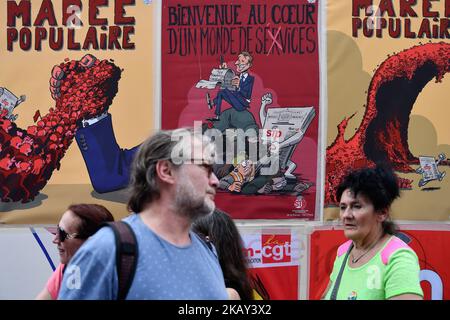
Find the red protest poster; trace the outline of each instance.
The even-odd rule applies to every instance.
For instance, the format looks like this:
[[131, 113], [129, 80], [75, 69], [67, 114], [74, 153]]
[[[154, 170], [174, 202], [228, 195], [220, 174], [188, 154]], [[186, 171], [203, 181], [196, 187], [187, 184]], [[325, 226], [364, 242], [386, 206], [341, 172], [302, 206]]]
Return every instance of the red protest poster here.
[[298, 286], [297, 288], [299, 267], [297, 266], [286, 266], [284, 267], [271, 267], [250, 269], [250, 273], [252, 278], [252, 282], [254, 287], [254, 292], [257, 299], [266, 300], [298, 300]]
[[[248, 219], [255, 218], [284, 219], [299, 218], [312, 220], [316, 218], [318, 124], [319, 120], [319, 58], [318, 23], [319, 1], [295, 1], [291, 0], [273, 1], [236, 1], [232, 3], [223, 0], [201, 1], [165, 0], [162, 9], [162, 103], [161, 128], [166, 129], [195, 125], [196, 120], [199, 129], [213, 136], [221, 135], [220, 152], [224, 161], [217, 165], [214, 171], [220, 181], [217, 205], [236, 218]], [[241, 148], [238, 144], [243, 135]], [[254, 134], [251, 139], [249, 132]]]
[[342, 230], [316, 230], [311, 235], [310, 248], [309, 281], [309, 300], [319, 300], [326, 289], [329, 281], [329, 277], [332, 271], [334, 260], [336, 257], [336, 253], [339, 245], [346, 241], [345, 237]]
[[[450, 253], [447, 248], [450, 244], [450, 234], [449, 230], [413, 230], [412, 226], [407, 228], [401, 228], [401, 232], [400, 236], [416, 253], [418, 257], [420, 265], [420, 278], [425, 300], [446, 300], [450, 299], [450, 272], [448, 266], [450, 259]], [[338, 246], [346, 241], [342, 230], [316, 230], [311, 235], [310, 276], [309, 299], [320, 299], [328, 283]], [[414, 229], [425, 229], [426, 227], [414, 226]]]
[[303, 246], [303, 241], [301, 236], [297, 233], [290, 230], [279, 231], [273, 230], [251, 231], [241, 229], [241, 233], [245, 248], [245, 255], [248, 261], [250, 267], [250, 271], [255, 297], [264, 300], [298, 300], [299, 296], [299, 271], [301, 267], [301, 261], [305, 256], [301, 253]]
[[450, 300], [450, 270], [448, 266], [450, 261], [450, 253], [448, 249], [450, 242], [450, 231], [434, 230], [401, 230], [406, 235], [405, 239], [418, 255], [421, 271], [421, 285], [424, 292], [424, 298], [428, 300]]

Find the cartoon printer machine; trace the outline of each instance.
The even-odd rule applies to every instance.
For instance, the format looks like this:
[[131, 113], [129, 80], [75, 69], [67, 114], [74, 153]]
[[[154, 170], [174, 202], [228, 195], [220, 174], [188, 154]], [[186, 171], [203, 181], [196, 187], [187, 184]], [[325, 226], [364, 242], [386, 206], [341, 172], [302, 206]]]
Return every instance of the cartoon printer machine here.
[[441, 172], [439, 171], [438, 166], [441, 162], [445, 160], [445, 154], [442, 153], [438, 155], [438, 160], [436, 161], [434, 157], [430, 156], [419, 156], [420, 167], [416, 171], [417, 174], [422, 174], [422, 178], [419, 182], [419, 187], [422, 187], [429, 182], [435, 180], [442, 181], [446, 173], [445, 171]]
[[0, 87], [0, 110], [8, 110], [8, 114], [4, 117], [12, 121], [16, 120], [18, 116], [17, 114], [13, 115], [13, 110], [21, 103], [25, 101], [26, 97], [25, 95], [21, 95], [20, 98], [19, 98], [6, 88], [2, 87]]

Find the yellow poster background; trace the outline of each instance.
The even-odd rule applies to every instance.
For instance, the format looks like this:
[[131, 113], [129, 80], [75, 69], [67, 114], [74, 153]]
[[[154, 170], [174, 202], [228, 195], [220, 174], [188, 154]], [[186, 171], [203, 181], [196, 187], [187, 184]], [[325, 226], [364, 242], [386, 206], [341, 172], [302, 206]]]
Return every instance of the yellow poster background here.
[[[337, 134], [337, 126], [344, 118], [358, 112], [349, 122], [345, 136], [346, 140], [351, 138], [360, 124], [364, 114], [368, 87], [375, 70], [388, 56], [417, 45], [432, 42], [449, 41], [449, 39], [422, 39], [390, 38], [385, 30], [382, 38], [373, 37], [369, 38], [363, 36], [361, 29], [357, 38], [352, 37], [352, 1], [327, 0], [327, 40], [328, 106], [327, 147], [333, 142]], [[411, 112], [408, 135], [408, 139], [410, 150], [414, 156], [424, 155], [437, 157], [438, 153], [444, 153], [450, 159], [450, 134], [449, 123], [450, 115], [449, 104], [450, 82], [448, 73], [440, 84], [430, 81], [419, 95]], [[416, 186], [421, 176], [415, 173], [399, 173], [399, 176], [413, 180], [413, 190], [402, 190], [400, 200], [395, 201], [391, 212], [394, 219], [407, 220], [450, 220], [450, 171], [448, 166], [439, 166], [440, 171], [447, 171], [447, 176], [441, 181], [432, 181], [426, 186], [440, 189], [427, 192]], [[411, 30], [418, 31], [422, 20], [421, 14], [423, 1], [419, 0], [413, 8], [418, 13], [418, 18], [411, 18]], [[338, 208], [329, 207], [324, 210], [324, 220], [333, 220], [339, 218]], [[431, 11], [440, 11], [440, 18], [444, 18], [445, 1], [433, 1]], [[399, 1], [391, 1], [399, 19]], [[363, 8], [360, 14], [361, 19], [365, 18]], [[374, 5], [379, 5], [381, 1], [373, 1]]]
[[[49, 81], [52, 68], [66, 59], [79, 60], [86, 54], [91, 54], [100, 59], [112, 59], [119, 68], [123, 69], [118, 92], [109, 109], [117, 142], [121, 148], [131, 148], [139, 144], [149, 135], [153, 128], [154, 70], [155, 5], [138, 1], [133, 5], [124, 6], [126, 16], [135, 18], [135, 33], [130, 35], [130, 41], [135, 44], [135, 50], [81, 50], [77, 51], [67, 50], [66, 42], [62, 51], [54, 51], [48, 47], [48, 41], [44, 41], [40, 52], [33, 49], [26, 51], [21, 50], [17, 42], [12, 52], [6, 49], [7, 12], [6, 7], [7, 0], [0, 4], [0, 24], [4, 34], [0, 39], [0, 87], [6, 87], [17, 96], [24, 94], [27, 99], [14, 110], [19, 116], [15, 123], [22, 129], [34, 124], [33, 117], [37, 109], [44, 116], [55, 103], [49, 91]], [[56, 223], [69, 204], [82, 202], [103, 204], [118, 218], [126, 216], [125, 195], [123, 191], [99, 195], [93, 191], [82, 155], [74, 139], [61, 163], [60, 171], [55, 170], [46, 186], [32, 203], [0, 203], [0, 223], [11, 224], [43, 224]], [[76, 29], [76, 40], [82, 44], [89, 25], [88, 20], [89, 1], [84, 0], [80, 18], [83, 23], [81, 29]], [[115, 1], [110, 1], [107, 6], [98, 7], [98, 18], [107, 18], [109, 26], [114, 24], [114, 9]], [[53, 4], [58, 26], [67, 29], [62, 24], [62, 1], [53, 0]], [[32, 21], [36, 17], [41, 1], [32, 0]], [[22, 22], [19, 17], [15, 25], [19, 30], [22, 26]], [[64, 38], [67, 43], [67, 34], [65, 29]], [[49, 27], [47, 22], [43, 27]]]

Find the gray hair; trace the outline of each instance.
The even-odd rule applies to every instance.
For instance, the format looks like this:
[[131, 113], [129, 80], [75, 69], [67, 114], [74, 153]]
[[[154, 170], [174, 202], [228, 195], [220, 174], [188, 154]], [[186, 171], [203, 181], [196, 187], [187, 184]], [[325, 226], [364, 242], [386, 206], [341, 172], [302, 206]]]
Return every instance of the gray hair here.
[[[129, 211], [137, 213], [141, 212], [144, 208], [144, 206], [159, 198], [160, 194], [160, 186], [157, 179], [156, 168], [157, 162], [161, 160], [170, 160], [175, 166], [183, 164], [181, 163], [174, 160], [174, 154], [177, 161], [179, 154], [175, 155], [175, 152], [181, 146], [181, 150], [190, 150], [192, 143], [192, 139], [197, 135], [192, 128], [181, 128], [173, 130], [162, 130], [151, 136], [142, 143], [134, 159], [131, 170], [129, 188], [128, 186], [129, 196], [127, 207]], [[191, 161], [191, 157], [185, 157], [185, 161]], [[200, 137], [200, 141], [206, 141]]]

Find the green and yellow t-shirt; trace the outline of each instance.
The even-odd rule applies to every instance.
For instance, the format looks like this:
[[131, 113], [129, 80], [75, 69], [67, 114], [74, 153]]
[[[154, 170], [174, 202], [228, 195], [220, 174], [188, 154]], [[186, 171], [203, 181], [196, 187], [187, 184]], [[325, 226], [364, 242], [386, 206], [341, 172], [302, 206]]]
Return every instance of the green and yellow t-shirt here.
[[[415, 294], [424, 296], [420, 285], [419, 276], [420, 269], [417, 256], [411, 248], [399, 238], [392, 236], [382, 248], [376, 253], [374, 257], [365, 264], [356, 268], [349, 267], [347, 262], [343, 272], [337, 296], [337, 300], [384, 300], [402, 294]], [[331, 285], [325, 297], [328, 301], [334, 286], [334, 282], [339, 272], [347, 251], [351, 244], [351, 240], [339, 246], [332, 273], [330, 277]]]

